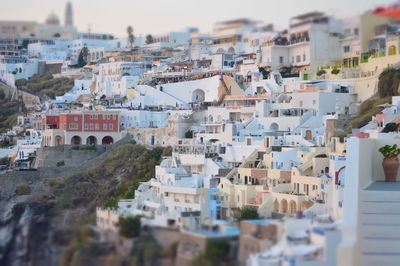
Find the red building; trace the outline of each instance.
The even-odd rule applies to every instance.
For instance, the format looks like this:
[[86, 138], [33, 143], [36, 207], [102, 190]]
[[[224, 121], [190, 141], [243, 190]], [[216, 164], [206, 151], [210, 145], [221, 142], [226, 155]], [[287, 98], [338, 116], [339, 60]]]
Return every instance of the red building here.
[[45, 146], [68, 145], [79, 145], [84, 144], [88, 145], [103, 144], [111, 144], [121, 138], [121, 134], [119, 124], [119, 112], [113, 111], [84, 111], [77, 113], [65, 113], [57, 115], [46, 115], [42, 117], [43, 133], [43, 142]]

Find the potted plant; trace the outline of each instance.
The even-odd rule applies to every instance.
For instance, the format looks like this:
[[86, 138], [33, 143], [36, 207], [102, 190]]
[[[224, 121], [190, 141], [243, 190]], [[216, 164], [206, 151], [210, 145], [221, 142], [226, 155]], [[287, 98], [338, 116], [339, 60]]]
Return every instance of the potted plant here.
[[396, 179], [400, 163], [397, 156], [400, 154], [400, 149], [399, 149], [397, 144], [393, 144], [395, 145], [386, 145], [380, 148], [379, 151], [384, 157], [382, 164], [385, 175], [385, 182], [396, 182]]

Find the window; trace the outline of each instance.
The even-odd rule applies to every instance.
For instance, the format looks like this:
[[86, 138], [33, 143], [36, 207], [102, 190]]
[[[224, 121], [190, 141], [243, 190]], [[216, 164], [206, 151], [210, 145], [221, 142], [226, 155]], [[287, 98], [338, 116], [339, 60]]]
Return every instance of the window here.
[[98, 120], [98, 115], [96, 113], [94, 116], [95, 121], [96, 120]]
[[95, 116], [91, 115], [90, 116], [90, 120], [93, 120], [93, 117]]
[[95, 125], [95, 129], [98, 130], [99, 130], [99, 124], [97, 122]]
[[108, 113], [106, 116], [106, 120], [110, 120], [110, 115]]
[[359, 30], [360, 29], [356, 28], [354, 30], [354, 35], [358, 36], [359, 34]]
[[92, 122], [90, 125], [90, 130], [93, 130], [94, 128], [94, 124]]
[[109, 129], [112, 130], [113, 130], [113, 124], [111, 122], [109, 125]]
[[89, 127], [87, 123], [85, 123], [84, 126], [85, 129], [87, 130]]
[[70, 123], [69, 125], [69, 129], [74, 130], [78, 129], [78, 124], [76, 123]]
[[117, 115], [114, 114], [113, 116], [113, 120], [117, 120]]
[[74, 121], [78, 121], [78, 117], [76, 116], [74, 116]]
[[306, 61], [306, 54], [304, 52], [303, 57], [303, 61]]
[[103, 125], [103, 130], [107, 130], [107, 124], [105, 122]]
[[296, 61], [298, 64], [301, 60], [301, 57], [302, 56], [298, 55], [296, 57]]
[[282, 64], [283, 64], [283, 56], [280, 56], [279, 59], [279, 63]]
[[294, 63], [294, 56], [292, 56], [292, 63]]
[[350, 51], [350, 46], [343, 46], [343, 49], [344, 53], [349, 53]]

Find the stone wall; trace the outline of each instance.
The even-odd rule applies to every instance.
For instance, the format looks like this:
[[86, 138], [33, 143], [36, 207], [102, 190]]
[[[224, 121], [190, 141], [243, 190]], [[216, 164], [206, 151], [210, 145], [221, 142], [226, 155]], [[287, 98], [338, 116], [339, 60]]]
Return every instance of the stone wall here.
[[56, 74], [61, 73], [61, 71], [62, 63], [58, 63], [48, 64], [44, 61], [40, 61], [38, 65], [38, 74], [41, 75], [52, 74]]
[[94, 158], [106, 151], [105, 145], [97, 145], [95, 150], [73, 150], [71, 145], [61, 145], [63, 146], [47, 147], [43, 147], [39, 148], [37, 152], [37, 156], [35, 162], [35, 168], [46, 167], [56, 167], [58, 162], [64, 162], [64, 166], [59, 167], [75, 167], [83, 162]]
[[26, 108], [30, 109], [37, 105], [40, 101], [39, 97], [35, 95], [25, 91], [19, 90], [15, 88], [13, 88], [1, 82], [0, 83], [0, 90], [4, 92], [7, 98], [14, 100], [17, 100], [19, 96], [21, 96]]

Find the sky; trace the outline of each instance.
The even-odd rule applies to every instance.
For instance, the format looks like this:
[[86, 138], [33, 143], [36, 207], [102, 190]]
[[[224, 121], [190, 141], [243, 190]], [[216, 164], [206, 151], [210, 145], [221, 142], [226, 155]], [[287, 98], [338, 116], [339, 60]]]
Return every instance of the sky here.
[[[79, 31], [88, 32], [89, 24], [92, 32], [110, 33], [120, 37], [125, 37], [127, 25], [132, 25], [136, 36], [149, 34], [160, 34], [172, 31], [178, 31], [190, 26], [199, 28], [201, 32], [211, 32], [214, 22], [237, 18], [249, 18], [275, 24], [279, 30], [287, 27], [290, 17], [310, 11], [323, 11], [338, 18], [357, 15], [368, 9], [381, 5], [387, 5], [393, 2], [389, 0], [139, 0], [71, 0], [74, 11], [74, 23]], [[67, 0], [0, 0], [0, 20], [28, 20], [43, 23], [48, 15], [53, 11], [59, 16], [61, 23], [64, 23], [64, 11]]]

